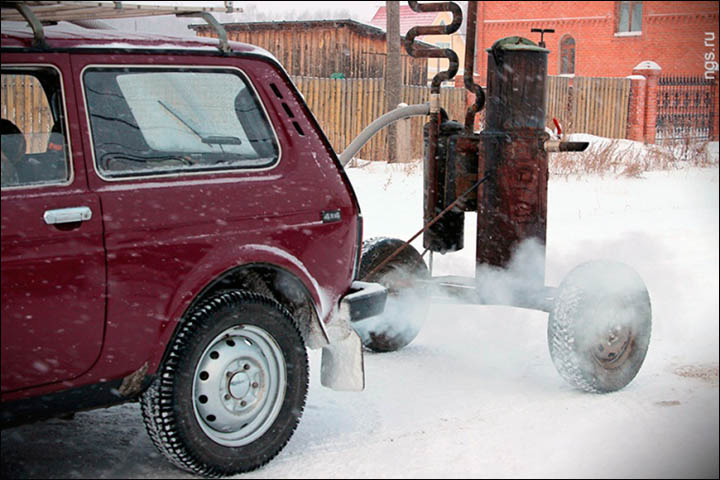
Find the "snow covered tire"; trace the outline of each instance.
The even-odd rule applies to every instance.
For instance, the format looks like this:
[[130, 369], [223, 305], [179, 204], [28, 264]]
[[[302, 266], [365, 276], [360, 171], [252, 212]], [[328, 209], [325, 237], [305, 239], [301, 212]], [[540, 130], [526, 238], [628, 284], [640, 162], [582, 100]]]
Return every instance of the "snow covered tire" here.
[[422, 257], [414, 247], [408, 246], [377, 272], [366, 278], [366, 276], [404, 244], [402, 240], [384, 237], [378, 237], [364, 241], [358, 278], [371, 282], [376, 282], [388, 288], [388, 296], [384, 312], [380, 315], [368, 318], [353, 324], [365, 347], [375, 352], [387, 352], [399, 350], [409, 344], [418, 334], [424, 322], [429, 305], [429, 299], [423, 287], [416, 282], [420, 279], [427, 279], [430, 275]]
[[553, 363], [561, 376], [574, 387], [587, 392], [602, 393], [616, 391], [626, 386], [637, 374], [646, 356], [651, 332], [651, 310], [650, 297], [643, 281], [633, 269], [622, 263], [601, 261], [582, 264], [575, 268], [561, 283], [557, 297], [549, 315], [548, 332], [548, 344]]
[[259, 294], [242, 291], [220, 293], [195, 308], [178, 331], [155, 381], [141, 398], [142, 412], [147, 431], [158, 450], [174, 464], [182, 469], [207, 477], [217, 477], [245, 472], [259, 468], [276, 456], [289, 440], [296, 428], [304, 408], [308, 385], [308, 359], [302, 336], [289, 312], [277, 302]]

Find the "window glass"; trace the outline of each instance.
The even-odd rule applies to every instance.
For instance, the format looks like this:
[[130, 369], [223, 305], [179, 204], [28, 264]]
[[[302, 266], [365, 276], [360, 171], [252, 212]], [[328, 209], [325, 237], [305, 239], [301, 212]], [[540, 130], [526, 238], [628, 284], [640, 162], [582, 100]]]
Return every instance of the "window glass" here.
[[632, 2], [632, 12], [631, 31], [642, 31], [642, 2]]
[[617, 32], [621, 33], [632, 32], [640, 32], [642, 29], [642, 1], [619, 1], [617, 8]]
[[46, 67], [30, 67], [26, 68], [3, 68], [1, 77], [2, 93], [0, 126], [2, 138], [2, 178], [0, 182], [2, 187], [33, 186], [66, 182], [70, 178], [69, 158], [66, 137], [62, 93], [59, 74], [55, 69]]
[[127, 69], [93, 68], [84, 73], [84, 86], [87, 100], [97, 167], [104, 176], [117, 177], [190, 171], [202, 171], [233, 168], [258, 168], [270, 166], [277, 161], [279, 153], [278, 145], [262, 107], [245, 80], [238, 72], [232, 71], [189, 69]]
[[619, 7], [618, 32], [628, 32], [630, 24], [630, 2], [625, 1], [621, 1]]
[[575, 41], [572, 36], [567, 35], [561, 40], [560, 49], [561, 60], [560, 65], [560, 74], [575, 74]]

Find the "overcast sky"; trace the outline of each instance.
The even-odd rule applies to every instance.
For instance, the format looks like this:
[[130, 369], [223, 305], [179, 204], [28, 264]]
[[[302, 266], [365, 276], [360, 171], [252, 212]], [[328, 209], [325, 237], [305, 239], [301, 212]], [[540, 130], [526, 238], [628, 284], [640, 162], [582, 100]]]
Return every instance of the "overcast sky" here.
[[[314, 1], [233, 1], [233, 7], [243, 9], [242, 13], [227, 14], [221, 13], [214, 13], [215, 18], [222, 23], [242, 22], [247, 21], [304, 20], [352, 19], [366, 23], [370, 22], [378, 7], [385, 5], [385, 1], [348, 1], [344, 2]], [[201, 19], [178, 18], [174, 16], [162, 16], [106, 21], [115, 28], [130, 31], [171, 35], [194, 36], [194, 32], [187, 29], [187, 25], [192, 24], [204, 23]], [[186, 6], [196, 6], [224, 8], [224, 1], [147, 1], [131, 0], [122, 3], [131, 4], [148, 4]]]
[[[378, 6], [386, 5], [384, 1], [347, 1], [343, 2], [327, 1], [232, 1], [233, 7], [240, 8], [246, 11], [257, 11], [275, 19], [282, 19], [293, 11], [297, 16], [300, 12], [307, 14], [323, 14], [341, 11], [346, 11], [350, 14], [350, 18], [369, 23]], [[169, 4], [183, 6], [215, 6], [221, 8], [225, 5], [223, 1], [144, 1], [131, 0], [124, 3]]]

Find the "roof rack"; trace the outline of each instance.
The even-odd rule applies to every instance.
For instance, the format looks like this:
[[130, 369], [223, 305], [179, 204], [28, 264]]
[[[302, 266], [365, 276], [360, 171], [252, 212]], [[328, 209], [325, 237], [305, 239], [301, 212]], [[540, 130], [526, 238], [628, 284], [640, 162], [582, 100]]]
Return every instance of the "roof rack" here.
[[95, 2], [79, 1], [3, 1], [0, 5], [0, 18], [4, 21], [26, 21], [32, 29], [34, 37], [33, 42], [34, 47], [44, 49], [48, 48], [43, 28], [43, 24], [54, 24], [60, 21], [74, 21], [131, 18], [150, 16], [169, 15], [199, 17], [206, 21], [218, 34], [220, 51], [226, 53], [230, 51], [226, 32], [223, 26], [213, 17], [211, 12], [233, 13], [242, 12], [241, 8], [232, 7], [233, 1], [224, 1], [224, 8], [212, 7], [185, 7], [169, 5], [153, 5], [129, 3], [120, 1], [99, 1]]

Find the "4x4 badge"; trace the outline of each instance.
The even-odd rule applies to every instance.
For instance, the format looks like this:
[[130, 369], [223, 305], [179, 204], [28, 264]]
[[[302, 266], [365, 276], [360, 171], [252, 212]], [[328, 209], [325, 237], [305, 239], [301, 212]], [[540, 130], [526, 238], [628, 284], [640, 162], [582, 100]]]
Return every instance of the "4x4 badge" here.
[[322, 222], [324, 223], [328, 223], [337, 222], [341, 220], [341, 213], [339, 209], [338, 210], [328, 211], [323, 211], [322, 214]]

